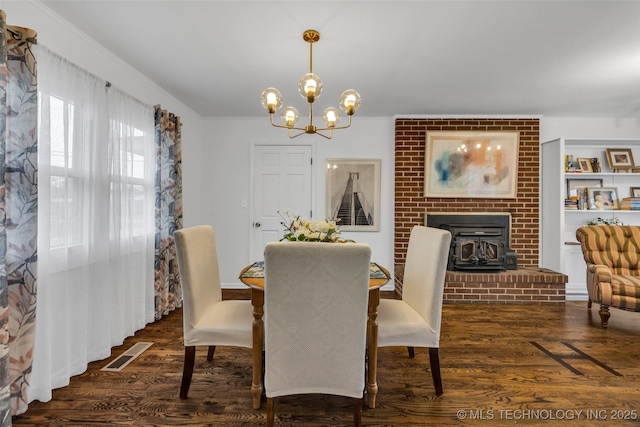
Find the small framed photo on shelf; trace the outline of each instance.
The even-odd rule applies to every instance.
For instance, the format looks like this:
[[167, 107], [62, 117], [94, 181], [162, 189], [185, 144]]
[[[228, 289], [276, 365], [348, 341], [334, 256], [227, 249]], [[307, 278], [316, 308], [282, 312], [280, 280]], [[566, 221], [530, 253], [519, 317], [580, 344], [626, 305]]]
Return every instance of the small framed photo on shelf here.
[[640, 197], [640, 187], [630, 187], [630, 197]]
[[606, 149], [606, 153], [608, 162], [611, 169], [615, 171], [622, 170], [630, 170], [635, 168], [635, 164], [633, 158], [632, 150], [628, 148], [613, 148], [611, 149]]
[[577, 161], [581, 172], [586, 173], [593, 173], [594, 171], [592, 167], [591, 159], [587, 158], [577, 158]]
[[584, 190], [589, 187], [602, 187], [603, 183], [603, 179], [567, 179], [567, 197], [570, 197], [573, 193], [577, 193], [577, 190], [581, 189]]
[[589, 209], [594, 210], [604, 210], [619, 209], [617, 188], [613, 187], [590, 187], [586, 190], [588, 191]]

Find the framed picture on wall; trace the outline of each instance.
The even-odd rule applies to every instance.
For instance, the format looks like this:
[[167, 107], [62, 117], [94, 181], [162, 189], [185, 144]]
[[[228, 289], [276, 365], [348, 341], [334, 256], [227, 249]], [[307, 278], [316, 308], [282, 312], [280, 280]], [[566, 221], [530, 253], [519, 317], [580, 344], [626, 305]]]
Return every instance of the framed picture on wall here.
[[327, 158], [326, 163], [326, 219], [336, 221], [341, 231], [380, 231], [380, 159], [343, 159]]
[[519, 132], [476, 132], [454, 131], [427, 131], [425, 148], [424, 197], [453, 198], [516, 198], [518, 170]]

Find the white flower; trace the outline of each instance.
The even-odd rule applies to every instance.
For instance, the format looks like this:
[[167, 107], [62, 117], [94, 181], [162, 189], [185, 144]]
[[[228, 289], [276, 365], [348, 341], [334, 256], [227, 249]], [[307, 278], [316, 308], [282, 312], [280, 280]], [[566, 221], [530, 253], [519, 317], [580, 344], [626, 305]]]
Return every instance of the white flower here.
[[332, 227], [331, 223], [330, 223], [327, 221], [321, 221], [317, 223], [317, 227], [320, 232], [327, 233], [331, 230], [330, 229], [336, 227], [334, 226]]
[[298, 216], [291, 216], [289, 209], [285, 209], [282, 215], [279, 210], [278, 213], [283, 220], [281, 223], [285, 229], [284, 237], [280, 240], [299, 241], [332, 242], [344, 242], [353, 240], [343, 240], [339, 239], [340, 233], [335, 221], [324, 220], [322, 221], [314, 221]]
[[588, 222], [586, 225], [592, 226], [595, 225], [623, 225], [623, 224], [618, 217], [615, 217], [611, 219], [604, 219], [600, 217], [596, 219]]

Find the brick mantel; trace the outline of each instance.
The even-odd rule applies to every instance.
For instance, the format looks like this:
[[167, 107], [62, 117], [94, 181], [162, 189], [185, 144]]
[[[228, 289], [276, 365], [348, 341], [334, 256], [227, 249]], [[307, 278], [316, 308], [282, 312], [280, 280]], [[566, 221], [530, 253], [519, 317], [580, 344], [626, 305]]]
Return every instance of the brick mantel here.
[[[565, 286], [568, 276], [545, 269], [531, 268], [520, 268], [522, 269], [496, 272], [482, 272], [448, 271], [446, 275], [443, 303], [492, 303], [525, 304], [556, 304], [565, 302]], [[404, 271], [400, 268], [395, 271], [395, 281], [401, 285]]]

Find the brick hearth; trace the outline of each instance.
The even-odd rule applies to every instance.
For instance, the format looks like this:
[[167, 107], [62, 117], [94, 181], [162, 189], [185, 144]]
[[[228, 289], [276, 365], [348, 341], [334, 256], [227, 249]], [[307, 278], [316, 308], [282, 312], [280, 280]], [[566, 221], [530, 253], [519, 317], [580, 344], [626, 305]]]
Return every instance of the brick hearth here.
[[[565, 285], [567, 281], [567, 276], [547, 269], [531, 268], [520, 268], [522, 269], [499, 272], [473, 272], [447, 271], [445, 282], [444, 303], [533, 304], [557, 304], [565, 302]], [[395, 286], [397, 290], [402, 288], [403, 272], [401, 267], [395, 270]]]

